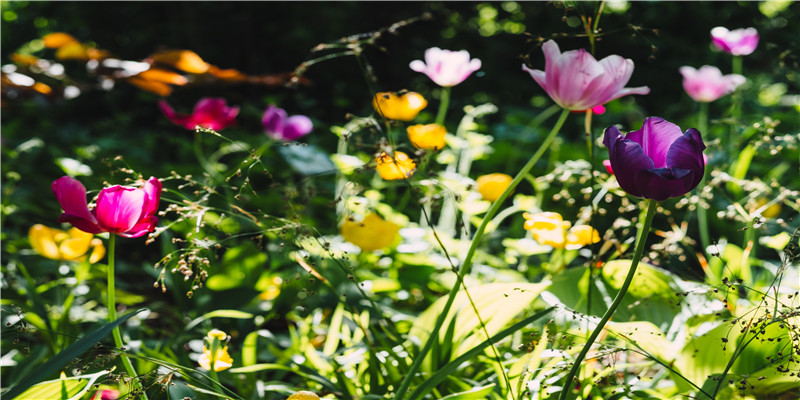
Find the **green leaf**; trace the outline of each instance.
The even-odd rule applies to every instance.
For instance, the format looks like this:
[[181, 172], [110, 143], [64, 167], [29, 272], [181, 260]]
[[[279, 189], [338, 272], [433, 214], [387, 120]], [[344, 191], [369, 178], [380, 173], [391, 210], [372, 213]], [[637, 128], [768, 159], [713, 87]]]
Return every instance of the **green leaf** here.
[[439, 400], [464, 400], [481, 399], [485, 399], [489, 393], [493, 390], [496, 384], [492, 384], [486, 386], [474, 388], [463, 392], [455, 393], [443, 397]]
[[31, 387], [20, 395], [17, 399], [70, 399], [68, 400], [78, 399], [91, 389], [95, 381], [99, 378], [111, 372], [110, 370], [105, 370], [92, 374], [71, 377], [67, 377], [63, 375], [58, 379], [42, 382]]
[[[653, 297], [663, 299], [668, 299], [673, 292], [672, 286], [675, 282], [674, 278], [666, 273], [649, 264], [640, 262], [638, 265], [634, 279], [628, 291], [628, 293], [637, 298], [648, 298]], [[613, 260], [603, 265], [602, 272], [605, 279], [614, 289], [619, 289], [624, 281], [630, 268], [631, 260]]]
[[14, 398], [25, 391], [37, 382], [40, 382], [60, 369], [70, 361], [80, 356], [91, 347], [109, 334], [116, 327], [120, 325], [135, 315], [147, 309], [140, 309], [117, 319], [116, 321], [106, 324], [98, 329], [84, 336], [43, 364], [43, 365], [21, 379], [15, 386], [11, 387], [8, 392], [4, 393], [4, 397], [10, 398]]
[[215, 310], [207, 313], [195, 319], [185, 326], [185, 330], [189, 331], [190, 330], [202, 322], [208, 319], [213, 318], [221, 318], [244, 319], [249, 319], [254, 318], [253, 314], [237, 310], [227, 309], [220, 310]]
[[278, 151], [289, 164], [293, 168], [298, 172], [304, 175], [315, 175], [336, 172], [336, 167], [330, 158], [328, 154], [324, 152], [317, 146], [297, 143], [293, 143], [277, 147]]

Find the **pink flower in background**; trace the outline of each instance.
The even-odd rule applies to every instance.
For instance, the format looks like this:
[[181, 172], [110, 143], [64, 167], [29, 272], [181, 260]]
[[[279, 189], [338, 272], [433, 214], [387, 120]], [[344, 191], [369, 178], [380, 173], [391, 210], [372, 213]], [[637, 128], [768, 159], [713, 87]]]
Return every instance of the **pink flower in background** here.
[[235, 124], [235, 118], [239, 111], [239, 107], [228, 107], [225, 99], [219, 98], [203, 98], [197, 102], [191, 115], [178, 114], [167, 102], [163, 100], [159, 101], [159, 107], [164, 114], [170, 121], [187, 129], [194, 130], [196, 126], [211, 129], [218, 131]]
[[523, 70], [527, 71], [558, 105], [568, 110], [588, 110], [623, 96], [631, 94], [648, 94], [650, 90], [647, 86], [632, 88], [625, 88], [633, 72], [634, 64], [632, 60], [623, 58], [617, 55], [611, 55], [599, 61], [583, 49], [567, 51], [562, 54], [555, 41], [549, 40], [543, 44], [542, 48], [545, 56], [545, 71], [528, 69], [523, 63]]
[[425, 62], [418, 60], [413, 61], [408, 65], [412, 70], [426, 74], [432, 80], [437, 84], [443, 87], [452, 87], [462, 82], [470, 75], [481, 67], [481, 59], [470, 59], [469, 53], [465, 50], [457, 51], [445, 50], [435, 47], [425, 50]]
[[271, 104], [266, 110], [262, 118], [262, 123], [268, 136], [279, 140], [288, 141], [296, 140], [312, 131], [313, 127], [312, 121], [307, 116], [299, 115], [288, 116], [286, 111]]
[[719, 69], [713, 66], [706, 65], [698, 69], [688, 66], [684, 66], [680, 68], [680, 72], [683, 76], [683, 86], [685, 90], [695, 101], [702, 102], [712, 102], [723, 96], [732, 92], [746, 81], [744, 76], [737, 74], [723, 75]]
[[93, 400], [117, 400], [120, 395], [120, 391], [113, 389], [104, 389], [104, 390], [96, 392], [92, 399]]
[[108, 232], [129, 238], [136, 238], [154, 230], [158, 220], [156, 215], [159, 205], [162, 186], [159, 180], [152, 177], [140, 188], [116, 185], [102, 189], [97, 198], [95, 206], [91, 209], [88, 207], [85, 188], [77, 179], [67, 176], [58, 179], [52, 183], [52, 189], [64, 212], [59, 218], [57, 222], [66, 222], [83, 231], [94, 234]]
[[712, 43], [719, 49], [733, 55], [749, 55], [755, 50], [758, 44], [759, 38], [758, 32], [755, 28], [739, 29], [729, 31], [727, 28], [719, 26], [711, 30]]

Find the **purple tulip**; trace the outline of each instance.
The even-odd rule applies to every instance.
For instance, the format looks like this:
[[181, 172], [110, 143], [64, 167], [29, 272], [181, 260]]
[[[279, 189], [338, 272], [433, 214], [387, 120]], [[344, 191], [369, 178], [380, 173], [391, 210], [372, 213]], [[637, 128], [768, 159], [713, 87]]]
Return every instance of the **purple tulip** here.
[[684, 66], [680, 68], [680, 72], [683, 76], [683, 86], [685, 90], [695, 101], [702, 102], [712, 102], [725, 95], [733, 92], [739, 86], [743, 84], [746, 80], [744, 76], [737, 74], [722, 75], [721, 71], [717, 67], [707, 65], [702, 67], [698, 70], [688, 66]]
[[302, 115], [296, 115], [289, 117], [286, 111], [271, 104], [266, 110], [262, 118], [262, 123], [267, 134], [273, 138], [284, 141], [292, 141], [296, 140], [312, 131], [313, 127], [312, 121], [306, 116]]
[[55, 180], [52, 184], [52, 189], [64, 212], [59, 218], [57, 222], [66, 222], [83, 231], [94, 234], [105, 232], [113, 233], [123, 237], [132, 238], [140, 237], [154, 230], [158, 220], [156, 215], [159, 205], [162, 186], [159, 180], [152, 177], [140, 188], [116, 185], [102, 189], [97, 198], [95, 206], [91, 209], [87, 206], [86, 189], [77, 179], [67, 176]]
[[751, 54], [756, 48], [758, 44], [759, 38], [758, 32], [755, 28], [739, 29], [731, 31], [724, 27], [716, 27], [711, 30], [712, 43], [719, 49], [735, 56]]
[[463, 82], [469, 75], [481, 68], [481, 59], [470, 59], [469, 53], [465, 50], [457, 51], [445, 50], [435, 47], [425, 50], [425, 62], [418, 60], [413, 61], [408, 65], [413, 71], [424, 73], [437, 84], [443, 87], [451, 87]]
[[700, 132], [692, 127], [682, 134], [678, 126], [658, 117], [650, 117], [645, 120], [641, 129], [622, 136], [618, 128], [611, 126], [605, 130], [603, 143], [608, 148], [611, 167], [621, 188], [631, 195], [659, 201], [683, 195], [697, 186], [703, 177], [705, 168], [705, 161], [702, 153], [705, 148]]
[[189, 130], [194, 130], [196, 126], [211, 129], [218, 131], [235, 124], [235, 118], [239, 111], [239, 107], [228, 107], [225, 99], [219, 98], [203, 98], [197, 102], [191, 115], [179, 114], [164, 100], [159, 101], [159, 107], [164, 114], [171, 122], [184, 127]]
[[623, 96], [631, 94], [648, 94], [650, 90], [647, 86], [632, 88], [625, 88], [633, 72], [634, 64], [632, 60], [623, 58], [617, 55], [611, 55], [599, 61], [583, 49], [567, 51], [562, 54], [555, 41], [549, 40], [543, 44], [542, 48], [545, 56], [545, 70], [532, 70], [523, 64], [523, 70], [527, 71], [558, 105], [568, 110], [588, 110]]

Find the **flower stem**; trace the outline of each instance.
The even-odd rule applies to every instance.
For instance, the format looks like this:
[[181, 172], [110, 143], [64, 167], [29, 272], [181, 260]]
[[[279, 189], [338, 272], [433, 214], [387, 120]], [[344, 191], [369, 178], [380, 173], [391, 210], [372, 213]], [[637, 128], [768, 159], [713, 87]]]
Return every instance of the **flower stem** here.
[[[108, 250], [107, 295], [107, 303], [109, 323], [116, 321], [115, 286], [115, 247], [116, 235], [110, 232]], [[120, 357], [127, 373], [132, 378], [132, 382], [135, 390], [142, 389], [142, 396], [146, 399], [147, 397], [138, 380], [138, 375], [133, 366], [130, 360], [124, 353], [120, 353]], [[115, 346], [120, 350], [123, 346], [119, 326], [115, 326], [112, 331], [112, 335], [114, 340]]]
[[655, 212], [658, 204], [656, 200], [649, 199], [648, 202], [648, 207], [646, 216], [638, 235], [634, 255], [627, 276], [615, 298], [590, 336], [575, 360], [573, 365], [565, 380], [564, 387], [559, 397], [559, 400], [566, 400], [571, 392], [573, 381], [587, 353], [611, 317], [618, 307], [627, 291], [635, 275], [636, 270], [643, 253], [646, 241]]
[[444, 126], [445, 122], [445, 117], [449, 106], [450, 94], [451, 87], [442, 87], [441, 93], [440, 104], [436, 118], [435, 122], [436, 124]]
[[566, 120], [570, 110], [565, 109], [549, 134], [537, 150], [517, 174], [507, 188], [493, 204], [483, 217], [481, 224], [476, 231], [455, 282], [452, 287], [445, 305], [437, 320], [431, 334], [420, 351], [416, 356], [394, 396], [395, 399], [402, 400], [423, 361], [432, 347], [435, 340], [438, 340], [438, 335], [450, 310], [464, 278], [470, 272], [472, 259], [486, 229], [501, 207], [503, 202], [523, 179], [534, 165], [549, 147]]
[[[697, 211], [698, 225], [701, 244], [704, 253], [710, 244], [710, 239], [708, 225], [707, 209], [700, 204], [698, 204]], [[700, 102], [700, 111], [698, 114], [698, 122], [697, 129], [703, 134], [708, 135], [708, 102]], [[699, 184], [697, 190], [698, 196], [702, 197], [703, 188], [705, 185], [705, 176]], [[703, 170], [708, 172], [708, 167]]]

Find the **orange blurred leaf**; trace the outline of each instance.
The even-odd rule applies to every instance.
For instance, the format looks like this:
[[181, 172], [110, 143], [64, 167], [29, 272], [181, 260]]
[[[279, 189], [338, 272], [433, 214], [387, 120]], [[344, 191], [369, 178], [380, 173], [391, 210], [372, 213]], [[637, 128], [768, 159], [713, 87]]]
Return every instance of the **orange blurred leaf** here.
[[49, 86], [45, 84], [40, 82], [36, 82], [32, 87], [34, 90], [42, 94], [47, 95], [51, 94], [52, 90]]
[[129, 82], [143, 90], [151, 92], [161, 96], [167, 96], [172, 93], [172, 88], [168, 85], [164, 83], [156, 81], [142, 79], [135, 76], [128, 78]]
[[30, 66], [34, 65], [38, 62], [39, 58], [35, 56], [27, 54], [14, 53], [9, 57], [13, 62], [20, 65]]
[[79, 42], [73, 42], [71, 43], [66, 43], [59, 47], [55, 55], [56, 58], [62, 60], [74, 59], [79, 60], [85, 60], [89, 58], [87, 54], [87, 47]]
[[154, 62], [166, 64], [186, 72], [199, 74], [208, 71], [210, 65], [204, 61], [202, 59], [199, 55], [192, 51], [188, 50], [171, 50], [169, 51], [164, 51], [153, 54], [152, 58]]
[[59, 48], [69, 44], [75, 43], [80, 44], [78, 40], [72, 36], [68, 34], [60, 32], [52, 33], [46, 35], [42, 38], [44, 42], [45, 47], [50, 48]]
[[211, 75], [223, 80], [234, 81], [241, 81], [246, 80], [247, 76], [237, 70], [233, 69], [222, 69], [210, 64], [207, 72]]
[[151, 68], [142, 72], [141, 72], [135, 76], [141, 79], [182, 86], [189, 82], [187, 78], [177, 73], [159, 68]]

